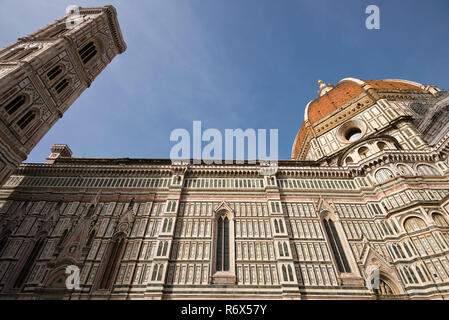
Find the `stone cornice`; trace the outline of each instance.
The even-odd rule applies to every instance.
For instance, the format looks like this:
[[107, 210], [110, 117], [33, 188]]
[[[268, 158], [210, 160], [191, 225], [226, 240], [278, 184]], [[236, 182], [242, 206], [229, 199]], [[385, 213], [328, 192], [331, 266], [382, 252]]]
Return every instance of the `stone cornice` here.
[[102, 12], [105, 12], [108, 22], [109, 28], [111, 32], [114, 43], [117, 49], [118, 53], [122, 53], [126, 50], [127, 46], [124, 40], [117, 18], [117, 13], [115, 8], [111, 5], [107, 5], [103, 7], [91, 8], [80, 8], [80, 14], [94, 14]]
[[[130, 176], [137, 177], [160, 176], [170, 177], [174, 174], [183, 174], [189, 177], [256, 177], [263, 178], [259, 170], [264, 167], [258, 162], [254, 164], [248, 164], [196, 165], [184, 165], [181, 171], [177, 165], [172, 165], [170, 159], [116, 159], [58, 158], [54, 164], [23, 164], [13, 173], [19, 175], [78, 176], [97, 176], [105, 177]], [[277, 176], [291, 178], [297, 177], [318, 178], [351, 178], [363, 175], [372, 169], [384, 164], [402, 162], [406, 163], [423, 162], [433, 162], [439, 159], [438, 152], [434, 151], [396, 150], [384, 150], [370, 156], [357, 164], [337, 167], [319, 166], [313, 162], [286, 160], [279, 161]], [[447, 138], [449, 139], [449, 132]]]

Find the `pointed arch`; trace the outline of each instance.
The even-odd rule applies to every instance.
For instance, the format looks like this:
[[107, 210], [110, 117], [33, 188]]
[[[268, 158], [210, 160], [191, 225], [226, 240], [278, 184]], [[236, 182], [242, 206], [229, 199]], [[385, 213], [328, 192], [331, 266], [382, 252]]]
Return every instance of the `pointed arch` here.
[[279, 219], [279, 223], [280, 231], [281, 233], [285, 233], [284, 225], [282, 219]]
[[96, 234], [96, 230], [94, 229], [92, 230], [91, 231], [89, 235], [86, 243], [86, 247], [90, 247], [94, 239]]
[[280, 231], [279, 226], [277, 219], [274, 219], [275, 231], [277, 233], [279, 233], [279, 229]]
[[32, 244], [32, 248], [15, 281], [14, 284], [14, 288], [20, 288], [24, 285], [29, 273], [32, 269], [33, 266], [40, 255], [43, 249], [45, 242], [45, 237], [40, 237]]
[[283, 250], [281, 242], [278, 242], [278, 246], [279, 256], [282, 257], [284, 256]]
[[286, 269], [285, 265], [282, 265], [282, 269], [283, 279], [284, 281], [288, 281], [287, 269]]
[[167, 228], [167, 218], [165, 218], [163, 222], [162, 231], [164, 234], [167, 230], [166, 231]]
[[158, 248], [156, 256], [161, 256], [163, 247], [163, 241], [160, 241], [158, 245]]
[[168, 241], [166, 241], [163, 246], [162, 256], [166, 256], [168, 248]]
[[6, 103], [2, 108], [2, 112], [6, 113], [6, 116], [9, 117], [13, 116], [18, 110], [23, 109], [23, 107], [28, 105], [31, 101], [30, 95], [22, 93], [12, 98], [8, 101]]
[[288, 265], [288, 269], [289, 281], [294, 281], [293, 273], [291, 265]]
[[159, 265], [157, 264], [155, 264], [153, 268], [153, 271], [151, 279], [152, 281], [156, 281], [157, 276], [158, 272]]
[[157, 281], [162, 281], [163, 271], [164, 271], [164, 267], [161, 263], [159, 266], [159, 269], [157, 277]]
[[30, 124], [31, 123], [35, 121], [39, 118], [39, 114], [40, 114], [37, 108], [33, 108], [24, 114], [16, 123], [18, 127], [22, 130], [25, 130]]
[[126, 238], [124, 233], [119, 233], [114, 236], [108, 247], [108, 253], [107, 257], [104, 261], [104, 270], [101, 276], [99, 285], [99, 289], [104, 290], [110, 290], [112, 286], [114, 280], [125, 248], [126, 242]]
[[350, 273], [352, 272], [345, 252], [341, 241], [340, 236], [335, 226], [335, 223], [331, 216], [327, 211], [322, 216], [322, 223], [335, 261], [337, 268], [340, 273]]
[[289, 256], [289, 252], [288, 247], [286, 242], [283, 243], [284, 254], [285, 256]]
[[222, 215], [218, 217], [217, 226], [217, 237], [216, 242], [217, 240], [216, 261], [216, 271], [229, 271], [229, 259], [230, 261], [229, 252], [229, 219], [226, 215]]
[[234, 239], [234, 212], [224, 201], [215, 209], [214, 213], [213, 240], [213, 255], [211, 273], [211, 283], [230, 284], [235, 284], [236, 280], [235, 269], [235, 259], [234, 252], [235, 248]]
[[98, 52], [96, 47], [94, 41], [91, 41], [86, 44], [79, 50], [79, 54], [83, 64], [87, 64]]

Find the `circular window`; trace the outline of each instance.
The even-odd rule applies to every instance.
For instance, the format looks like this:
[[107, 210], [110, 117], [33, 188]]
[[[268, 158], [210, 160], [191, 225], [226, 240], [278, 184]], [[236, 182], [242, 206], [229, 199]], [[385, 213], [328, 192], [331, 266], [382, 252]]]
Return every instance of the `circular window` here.
[[360, 129], [358, 128], [352, 128], [348, 130], [345, 135], [346, 140], [350, 141], [351, 142], [358, 140], [361, 137], [362, 133]]
[[362, 138], [365, 134], [367, 130], [367, 126], [366, 125], [363, 121], [356, 119], [347, 122], [342, 125], [337, 131], [337, 137], [341, 142], [346, 144], [354, 142]]

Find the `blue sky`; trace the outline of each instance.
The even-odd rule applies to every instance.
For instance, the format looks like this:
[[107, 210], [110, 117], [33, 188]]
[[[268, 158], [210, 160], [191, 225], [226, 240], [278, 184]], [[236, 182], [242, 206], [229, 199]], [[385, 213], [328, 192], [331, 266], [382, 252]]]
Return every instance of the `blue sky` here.
[[[302, 121], [305, 105], [317, 97], [318, 79], [334, 84], [346, 77], [365, 79], [400, 78], [438, 86], [444, 89], [449, 88], [449, 44], [448, 40], [449, 20], [449, 1], [379, 0], [331, 0], [309, 1], [285, 0], [176, 0], [108, 1], [117, 8], [119, 21], [128, 48], [125, 53], [117, 57], [71, 107], [28, 156], [27, 162], [43, 162], [50, 152], [50, 147], [56, 143], [67, 143], [77, 157], [91, 157], [168, 158], [172, 144], [169, 140], [170, 132], [178, 127], [192, 131], [192, 121], [201, 119], [203, 129], [216, 128], [223, 132], [225, 128], [279, 129], [279, 158], [290, 159], [291, 147]], [[0, 0], [0, 46], [4, 46], [64, 15], [66, 6], [72, 3], [83, 7], [109, 4], [101, 1]], [[365, 8], [372, 3], [379, 6], [381, 14], [381, 30], [367, 30], [365, 26]]]

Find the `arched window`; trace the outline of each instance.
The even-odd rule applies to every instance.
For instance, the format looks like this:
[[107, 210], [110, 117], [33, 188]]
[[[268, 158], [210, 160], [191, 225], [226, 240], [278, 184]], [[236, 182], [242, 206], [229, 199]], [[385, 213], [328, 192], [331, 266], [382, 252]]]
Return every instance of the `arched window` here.
[[157, 252], [157, 256], [161, 256], [163, 247], [163, 242], [161, 241], [160, 240]]
[[280, 219], [279, 218], [279, 222], [280, 232], [283, 233], [285, 232], [283, 221]]
[[18, 120], [17, 124], [21, 130], [24, 130], [36, 117], [36, 113], [38, 113], [34, 110], [30, 110], [19, 120]]
[[222, 215], [218, 218], [217, 229], [217, 239], [216, 260], [216, 271], [229, 271], [229, 220], [227, 215]]
[[351, 158], [353, 157], [348, 156], [345, 161], [346, 164], [353, 164], [354, 162], [355, 161]]
[[159, 264], [159, 270], [158, 272], [157, 281], [161, 281], [162, 279], [163, 272], [164, 268], [165, 267], [161, 264], [160, 266]]
[[172, 226], [173, 220], [171, 219], [169, 219], [168, 227], [167, 228], [167, 232], [170, 232], [172, 228]]
[[164, 219], [162, 230], [162, 232], [166, 232], [167, 230], [168, 219]]
[[62, 69], [60, 65], [58, 65], [54, 67], [49, 71], [47, 72], [47, 76], [50, 81], [54, 80], [58, 75], [62, 73]]
[[55, 87], [54, 87], [57, 93], [59, 94], [69, 85], [69, 81], [66, 79], [61, 80], [59, 83], [57, 83]]
[[375, 177], [379, 184], [387, 181], [394, 177], [392, 171], [386, 168], [381, 168], [383, 169], [380, 169], [376, 172]]
[[91, 245], [95, 237], [95, 230], [92, 230], [89, 235], [86, 245], [88, 248]]
[[159, 265], [155, 264], [153, 268], [153, 271], [151, 280], [154, 281], [156, 280], [158, 272]]
[[279, 225], [277, 219], [274, 219], [275, 231], [277, 233], [279, 233]]
[[89, 208], [87, 215], [87, 217], [91, 217], [94, 213], [95, 209], [95, 206], [92, 204]]
[[165, 242], [163, 248], [162, 256], [166, 256], [168, 248], [168, 242]]
[[284, 255], [286, 256], [290, 255], [289, 254], [287, 243], [284, 242], [283, 247], [284, 251]]
[[449, 223], [448, 222], [444, 217], [444, 216], [439, 213], [433, 213], [432, 217], [436, 225], [442, 227], [449, 227]]
[[425, 223], [422, 219], [415, 217], [409, 217], [411, 218], [407, 218], [404, 223], [404, 227], [407, 232], [413, 232], [421, 230], [426, 228], [426, 224]]
[[358, 153], [361, 159], [363, 159], [367, 157], [368, 155], [369, 149], [366, 147], [364, 146], [358, 149]]
[[291, 269], [291, 265], [288, 265], [288, 269], [289, 281], [294, 281], [292, 267]]
[[35, 242], [35, 243], [31, 252], [21, 270], [14, 284], [14, 288], [21, 288], [25, 282], [28, 274], [30, 271], [35, 262], [35, 261], [39, 256], [41, 252], [45, 242], [42, 238]]
[[26, 99], [25, 95], [20, 95], [16, 97], [4, 106], [5, 110], [8, 114], [8, 115], [12, 115], [14, 113], [21, 107], [25, 104], [26, 100]]
[[438, 171], [434, 168], [428, 165], [422, 164], [417, 166], [417, 171], [419, 175], [426, 176], [436, 176], [440, 175]]
[[101, 289], [110, 289], [113, 283], [124, 249], [126, 241], [124, 237], [122, 236], [114, 240], [109, 246], [109, 254], [105, 262], [105, 269], [102, 276], [99, 287]]
[[79, 50], [79, 54], [83, 63], [84, 64], [85, 64], [91, 60], [97, 53], [97, 51], [94, 42], [93, 43], [92, 41], [87, 44], [81, 49]]
[[282, 246], [280, 242], [278, 242], [278, 246], [279, 256], [282, 256], [280, 257], [284, 256], [284, 254]]
[[288, 281], [287, 269], [286, 269], [285, 265], [282, 265], [282, 272], [284, 281]]
[[350, 273], [351, 271], [342, 245], [338, 234], [335, 227], [334, 222], [330, 219], [323, 219], [324, 228], [326, 233], [329, 240], [330, 246], [334, 256], [339, 272], [344, 273]]
[[377, 145], [378, 149], [382, 151], [383, 150], [387, 149], [388, 146], [387, 145], [385, 142], [378, 142]]

